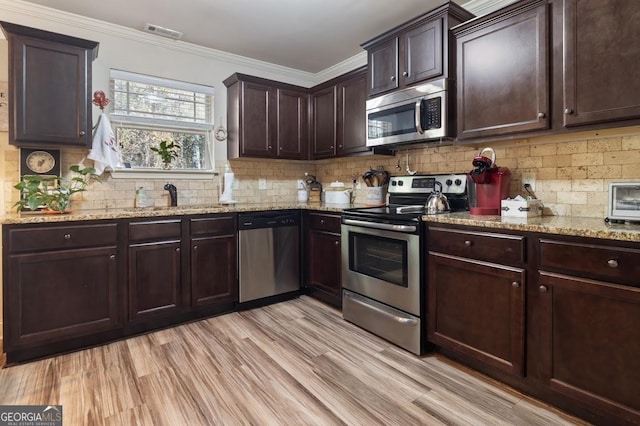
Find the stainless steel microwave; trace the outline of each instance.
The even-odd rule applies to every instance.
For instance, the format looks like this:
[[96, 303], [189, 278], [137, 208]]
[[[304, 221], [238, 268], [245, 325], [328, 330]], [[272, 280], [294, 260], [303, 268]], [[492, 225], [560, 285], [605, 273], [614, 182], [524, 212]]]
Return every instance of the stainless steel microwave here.
[[387, 94], [366, 101], [367, 138], [365, 144], [369, 147], [435, 140], [440, 140], [451, 137], [449, 118], [449, 80], [442, 79]]
[[608, 215], [606, 220], [614, 222], [621, 221], [640, 221], [640, 182], [613, 182], [609, 184], [608, 203]]

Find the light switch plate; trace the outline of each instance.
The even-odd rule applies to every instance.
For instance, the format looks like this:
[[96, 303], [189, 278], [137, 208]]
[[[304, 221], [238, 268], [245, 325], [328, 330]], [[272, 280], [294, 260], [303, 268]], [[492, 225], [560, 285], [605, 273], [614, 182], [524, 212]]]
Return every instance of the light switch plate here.
[[266, 178], [259, 178], [258, 183], [258, 187], [260, 190], [264, 190], [267, 189], [267, 182]]

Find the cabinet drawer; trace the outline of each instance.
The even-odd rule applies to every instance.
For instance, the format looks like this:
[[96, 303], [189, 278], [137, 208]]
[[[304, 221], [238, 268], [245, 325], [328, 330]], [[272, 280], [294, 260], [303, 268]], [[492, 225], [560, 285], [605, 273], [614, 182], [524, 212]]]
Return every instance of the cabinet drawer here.
[[606, 279], [618, 283], [639, 286], [638, 279], [640, 275], [640, 249], [621, 248], [602, 245], [578, 243], [546, 239], [540, 239], [539, 245], [540, 253], [540, 269], [565, 272], [581, 277]]
[[158, 239], [180, 238], [181, 234], [181, 220], [159, 220], [161, 221], [141, 222], [134, 222], [129, 224], [129, 241], [142, 241]]
[[8, 234], [10, 252], [41, 250], [62, 249], [96, 246], [116, 245], [117, 236], [117, 223], [109, 223], [111, 224], [89, 225], [59, 226], [46, 226], [22, 228], [21, 227], [9, 229]]
[[210, 234], [213, 235], [223, 235], [234, 234], [235, 230], [235, 223], [234, 216], [221, 216], [217, 217], [197, 218], [190, 219], [190, 235], [197, 235]]
[[522, 236], [504, 234], [457, 230], [434, 227], [430, 227], [428, 231], [427, 244], [430, 251], [438, 252], [462, 257], [507, 264], [522, 263], [526, 261], [525, 254], [525, 244], [526, 238]]
[[341, 233], [341, 220], [340, 216], [324, 214], [311, 213], [309, 216], [309, 225], [311, 229], [317, 230], [337, 233]]

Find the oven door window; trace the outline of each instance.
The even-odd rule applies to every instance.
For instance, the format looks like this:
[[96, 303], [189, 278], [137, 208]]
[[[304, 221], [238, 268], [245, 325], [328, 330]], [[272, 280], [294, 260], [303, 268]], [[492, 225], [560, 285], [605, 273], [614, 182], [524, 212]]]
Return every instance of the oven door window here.
[[407, 134], [416, 132], [415, 117], [415, 103], [409, 103], [404, 105], [375, 112], [368, 113], [367, 117], [368, 127], [368, 138], [373, 139], [397, 135]]
[[406, 241], [353, 232], [349, 232], [349, 266], [350, 270], [379, 279], [383, 281], [403, 287], [408, 287], [408, 276], [407, 243]]

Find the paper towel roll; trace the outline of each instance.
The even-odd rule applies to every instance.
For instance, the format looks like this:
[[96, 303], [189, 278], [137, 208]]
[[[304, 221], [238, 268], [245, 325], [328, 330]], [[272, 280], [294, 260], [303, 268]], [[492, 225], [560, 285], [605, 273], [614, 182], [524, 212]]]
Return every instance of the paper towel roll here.
[[220, 197], [220, 203], [229, 203], [234, 202], [232, 192], [233, 191], [234, 173], [232, 172], [225, 172], [224, 175], [224, 184], [223, 191]]

